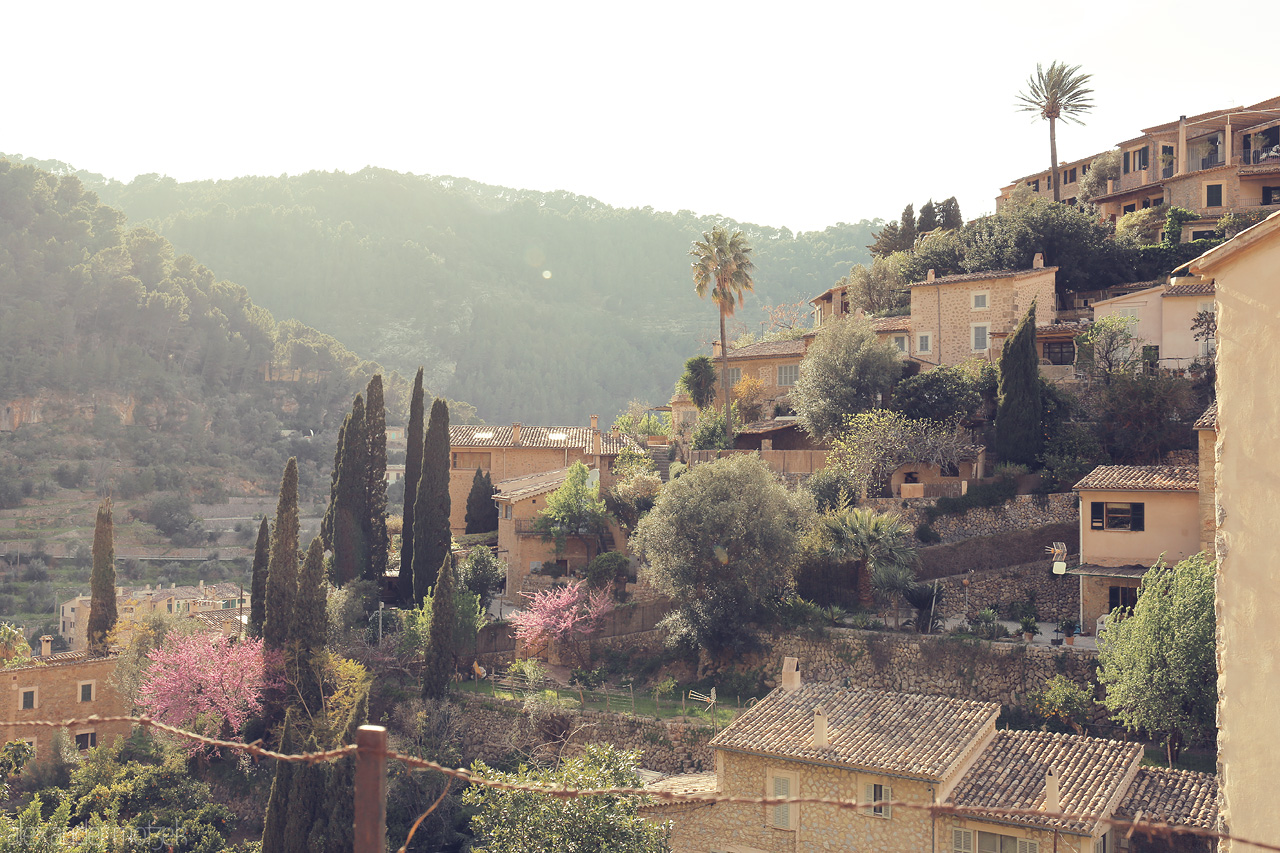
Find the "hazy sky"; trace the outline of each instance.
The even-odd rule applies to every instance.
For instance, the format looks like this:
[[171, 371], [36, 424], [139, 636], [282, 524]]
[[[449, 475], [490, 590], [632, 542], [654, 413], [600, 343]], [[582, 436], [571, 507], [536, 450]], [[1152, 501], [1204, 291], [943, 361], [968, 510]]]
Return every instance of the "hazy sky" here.
[[1096, 106], [1085, 127], [1060, 127], [1060, 159], [1096, 154], [1146, 127], [1205, 110], [1280, 95], [1280, 58], [1272, 48], [1280, 23], [1279, 4], [958, 2], [830, 3], [553, 2], [149, 3], [2, 3], [0, 69], [6, 84], [0, 128], [0, 151], [58, 160], [124, 180], [153, 171], [181, 180], [380, 167], [423, 174], [450, 174], [515, 187], [578, 192], [614, 205], [682, 209], [801, 230], [865, 218], [896, 217], [904, 204], [957, 195], [967, 217], [990, 211], [999, 186], [1048, 165], [1047, 124], [1014, 109], [1015, 97], [1038, 62], [1064, 60], [1092, 73]]

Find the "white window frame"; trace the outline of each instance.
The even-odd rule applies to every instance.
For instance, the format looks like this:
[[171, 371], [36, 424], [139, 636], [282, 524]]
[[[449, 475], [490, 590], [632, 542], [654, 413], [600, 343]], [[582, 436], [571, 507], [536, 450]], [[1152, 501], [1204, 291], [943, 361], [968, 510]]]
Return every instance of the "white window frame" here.
[[[971, 327], [970, 343], [972, 352], [984, 352], [991, 349], [990, 323], [973, 323]], [[983, 348], [975, 347], [976, 341], [976, 330], [979, 328], [984, 329], [984, 337], [986, 344]]]
[[[96, 680], [77, 681], [76, 696], [76, 700], [77, 704], [84, 703], [86, 704], [95, 702], [98, 698], [98, 692], [96, 686]], [[83, 689], [86, 685], [90, 687], [90, 700], [83, 700]]]
[[[796, 798], [799, 794], [799, 778], [797, 772], [768, 769], [766, 773], [766, 784], [765, 797], [770, 798]], [[797, 831], [799, 823], [799, 805], [794, 803], [769, 806], [767, 810], [767, 825], [773, 828], [788, 831]], [[786, 782], [786, 791], [779, 791], [779, 782]]]
[[1116, 307], [1112, 313], [1114, 316], [1138, 319], [1139, 306]]
[[917, 352], [923, 354], [932, 354], [932, 333], [920, 333], [917, 337]]
[[904, 353], [908, 352], [909, 344], [908, 335], [904, 334], [895, 334], [890, 338], [895, 347], [900, 353]]
[[[891, 801], [893, 798], [891, 785], [882, 783], [869, 783], [865, 784], [866, 800], [868, 804], [881, 801]], [[892, 805], [869, 806], [866, 812], [866, 816], [888, 820], [892, 820]]]
[[[19, 687], [18, 694], [18, 702], [17, 706], [18, 710], [38, 710], [40, 706], [39, 686]], [[33, 694], [33, 703], [31, 708], [23, 708], [23, 696], [29, 692]]]
[[[970, 298], [971, 310], [979, 311], [990, 309], [990, 291], [988, 290], [970, 292]], [[982, 305], [977, 304], [980, 296], [982, 300]]]
[[730, 392], [742, 378], [742, 369], [739, 367], [729, 367], [727, 370], [728, 381]]
[[[1216, 341], [1212, 339], [1198, 341], [1199, 353], [1200, 357], [1206, 357], [1212, 354], [1216, 351]], [[1216, 313], [1216, 300], [1203, 300], [1198, 303], [1198, 312], [1203, 312], [1207, 311]]]
[[[779, 365], [777, 369], [777, 385], [780, 387], [792, 387], [798, 382], [799, 370], [799, 363]], [[784, 370], [791, 381], [788, 382], [784, 381]]]

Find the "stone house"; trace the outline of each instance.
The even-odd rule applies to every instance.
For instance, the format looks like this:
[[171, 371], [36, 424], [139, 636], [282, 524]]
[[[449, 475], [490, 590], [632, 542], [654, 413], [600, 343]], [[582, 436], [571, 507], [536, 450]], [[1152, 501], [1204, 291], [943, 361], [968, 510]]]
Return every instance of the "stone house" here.
[[[134, 622], [154, 613], [164, 613], [181, 616], [211, 611], [230, 610], [249, 606], [249, 591], [234, 583], [205, 584], [202, 579], [196, 586], [179, 586], [172, 584], [168, 587], [146, 585], [141, 588], [117, 587], [117, 624], [113, 638], [118, 643], [127, 643]], [[67, 640], [73, 651], [84, 651], [87, 647], [87, 628], [91, 599], [88, 593], [61, 603], [59, 633]]]
[[[835, 850], [920, 851], [976, 853], [1097, 853], [1111, 850], [1119, 838], [1106, 821], [1124, 808], [1183, 825], [1209, 826], [1215, 818], [1216, 780], [1207, 774], [1169, 778], [1159, 773], [1140, 776], [1141, 745], [1064, 734], [996, 730], [999, 703], [887, 692], [825, 684], [801, 684], [795, 657], [785, 660], [782, 684], [711, 740], [716, 772], [668, 777], [649, 784], [650, 790], [744, 799], [818, 799], [858, 804], [856, 808], [813, 802], [758, 804], [747, 802], [664, 803], [661, 799], [641, 810], [649, 819], [673, 821], [672, 850], [676, 853], [804, 853]], [[1184, 796], [1170, 796], [1169, 788], [1188, 787]], [[1070, 819], [1035, 812], [1066, 813]]]
[[[4, 701], [0, 721], [19, 724], [5, 727], [3, 741], [25, 741], [35, 748], [37, 757], [47, 757], [54, 730], [48, 727], [22, 724], [26, 722], [45, 721], [82, 720], [94, 715], [102, 717], [128, 715], [131, 711], [108, 680], [117, 665], [115, 656], [92, 658], [83, 651], [51, 653], [52, 637], [41, 637], [40, 655], [33, 657], [31, 665], [3, 670], [3, 676], [9, 680], [10, 698]], [[132, 727], [130, 723], [93, 721], [77, 724], [67, 729], [67, 734], [81, 751], [110, 743], [117, 737], [127, 737]]]
[[996, 198], [997, 213], [1012, 199], [1014, 191], [1024, 185], [1032, 199], [1042, 199], [1053, 200], [1054, 196], [1053, 188], [1056, 180], [1060, 185], [1060, 199], [1067, 204], [1076, 205], [1078, 183], [1090, 170], [1092, 163], [1103, 151], [1088, 157], [1058, 164], [1058, 171], [1056, 175], [1050, 170], [1043, 170], [1020, 178], [1001, 188], [1000, 193]]
[[1133, 608], [1143, 573], [1162, 558], [1170, 565], [1201, 551], [1200, 471], [1194, 466], [1100, 466], [1073, 487], [1080, 497], [1080, 565], [1068, 572], [1080, 576], [1080, 628], [1087, 633], [1097, 631], [1103, 623], [1100, 619], [1119, 607]]
[[1215, 454], [1218, 426], [1218, 414], [1216, 400], [1211, 404], [1195, 423], [1193, 427], [1197, 434], [1198, 454], [1198, 494], [1200, 529], [1200, 550], [1210, 554], [1214, 554], [1215, 508], [1216, 485], [1215, 478]]
[[959, 497], [967, 493], [968, 484], [984, 477], [986, 461], [986, 447], [981, 445], [971, 445], [963, 450], [960, 460], [953, 466], [941, 466], [924, 462], [909, 462], [901, 465], [890, 474], [890, 493], [893, 497], [914, 498]]
[[1275, 531], [1280, 530], [1280, 485], [1275, 474], [1280, 457], [1275, 427], [1280, 421], [1280, 400], [1274, 379], [1280, 374], [1280, 355], [1274, 347], [1280, 304], [1280, 212], [1190, 262], [1190, 273], [1214, 282], [1218, 316], [1216, 442], [1211, 460], [1215, 467], [1214, 541], [1218, 565], [1216, 581], [1218, 688], [1218, 766], [1223, 783], [1223, 822], [1238, 836], [1280, 844], [1280, 820], [1270, 788], [1276, 767], [1280, 767], [1280, 741], [1276, 737], [1276, 709], [1280, 707], [1280, 680], [1276, 676], [1276, 639], [1280, 624], [1280, 600], [1276, 595]]
[[[765, 341], [730, 349], [728, 353], [728, 378], [731, 391], [744, 376], [758, 379], [762, 386], [760, 401], [762, 409], [761, 418], [771, 418], [777, 413], [789, 413], [788, 395], [798, 380], [800, 364], [817, 333], [809, 333], [802, 337], [789, 340]], [[721, 369], [719, 342], [713, 342], [713, 357], [717, 370]], [[717, 399], [719, 406], [723, 406], [722, 386], [717, 382]]]
[[1214, 351], [1213, 340], [1197, 341], [1192, 330], [1193, 321], [1199, 312], [1216, 310], [1213, 281], [1205, 282], [1193, 277], [1182, 277], [1145, 289], [1092, 303], [1096, 320], [1115, 315], [1135, 318], [1136, 322], [1130, 332], [1142, 343], [1144, 360], [1171, 369], [1185, 369], [1198, 359], [1204, 359]]
[[[1280, 96], [1248, 106], [1217, 109], [1144, 129], [1139, 136], [1118, 143], [1122, 159], [1120, 178], [1113, 180], [1105, 193], [1091, 200], [1098, 205], [1103, 219], [1113, 221], [1126, 212], [1167, 204], [1185, 208], [1197, 214], [1197, 219], [1183, 224], [1182, 241], [1211, 236], [1218, 219], [1228, 213], [1280, 209]], [[1030, 185], [1034, 195], [1052, 196], [1052, 176], [1040, 172], [1006, 186], [997, 200], [997, 210], [1010, 199], [1013, 188], [1022, 183]], [[1087, 161], [1073, 161], [1062, 166], [1062, 199], [1072, 202], [1068, 179], [1085, 174]]]
[[959, 364], [975, 358], [993, 362], [1000, 355], [992, 339], [1012, 332], [1034, 300], [1037, 306], [1037, 322], [1051, 322], [1057, 318], [1056, 267], [1044, 267], [1042, 254], [1037, 253], [1031, 270], [991, 271], [936, 277], [931, 270], [926, 280], [910, 284], [911, 311], [908, 355], [927, 369], [934, 366]]
[[455, 536], [465, 532], [466, 503], [477, 468], [487, 471], [494, 483], [568, 468], [576, 460], [600, 471], [602, 488], [612, 483], [611, 465], [625, 447], [644, 452], [630, 436], [600, 433], [597, 415], [591, 415], [590, 427], [562, 427], [528, 426], [517, 423], [508, 426], [450, 425], [451, 456], [449, 489], [451, 502], [450, 525]]

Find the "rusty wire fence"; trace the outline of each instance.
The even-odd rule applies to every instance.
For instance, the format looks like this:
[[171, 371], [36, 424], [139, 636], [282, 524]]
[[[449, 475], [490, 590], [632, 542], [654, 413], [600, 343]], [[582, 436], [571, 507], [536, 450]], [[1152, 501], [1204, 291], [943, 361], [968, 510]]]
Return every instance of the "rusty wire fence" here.
[[[58, 721], [0, 721], [0, 730], [21, 726], [56, 729], [104, 723], [127, 722], [184, 740], [255, 757], [308, 764], [354, 756], [356, 768], [354, 786], [354, 853], [384, 853], [386, 848], [387, 762], [398, 761], [415, 770], [440, 773], [451, 781], [437, 799], [418, 817], [398, 851], [404, 853], [421, 824], [451, 791], [453, 782], [515, 792], [535, 793], [562, 799], [598, 796], [642, 798], [652, 804], [727, 804], [766, 807], [781, 805], [814, 805], [861, 813], [868, 809], [884, 806], [927, 813], [931, 816], [981, 818], [991, 813], [992, 809], [895, 801], [863, 801], [817, 797], [748, 797], [711, 793], [686, 793], [627, 787], [582, 789], [510, 782], [483, 777], [465, 768], [457, 768], [388, 749], [387, 728], [368, 724], [359, 728], [356, 743], [325, 751], [287, 754], [264, 748], [260, 742], [246, 743], [211, 738], [143, 716], [96, 716]], [[1193, 838], [1231, 842], [1233, 850], [1245, 848], [1280, 852], [1280, 845], [1236, 836], [1215, 829], [1174, 825], [1157, 820], [1102, 818], [1068, 812], [1051, 812], [1036, 808], [999, 808], [1001, 816], [1035, 818], [1039, 821], [1095, 822], [1121, 832], [1127, 839], [1138, 835], [1172, 845], [1176, 840]]]

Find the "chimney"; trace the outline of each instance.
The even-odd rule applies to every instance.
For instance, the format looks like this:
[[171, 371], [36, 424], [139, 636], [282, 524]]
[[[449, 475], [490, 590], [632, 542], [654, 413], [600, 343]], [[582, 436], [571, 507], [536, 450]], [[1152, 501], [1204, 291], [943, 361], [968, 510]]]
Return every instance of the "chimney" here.
[[521, 441], [521, 423], [515, 422], [512, 426], [512, 441], [513, 445], [520, 445]]
[[717, 359], [721, 357], [721, 348], [720, 341], [717, 340], [712, 342], [712, 357]]
[[592, 451], [593, 455], [598, 456], [602, 455], [602, 436], [601, 431], [594, 426], [595, 416], [592, 416], [593, 425], [592, 432]]
[[824, 748], [829, 746], [828, 730], [827, 725], [827, 717], [824, 711], [820, 708], [815, 708], [814, 712], [813, 731], [813, 746], [819, 748]]
[[598, 429], [598, 415], [593, 413], [590, 417], [590, 427], [593, 431]]
[[176, 582], [171, 582], [170, 585], [170, 589], [176, 589]]
[[1054, 770], [1050, 767], [1046, 773], [1045, 800], [1041, 810], [1052, 813], [1061, 813], [1061, 804], [1058, 779]]
[[204, 582], [202, 578], [198, 583], [198, 588], [200, 593], [204, 593]]
[[782, 686], [785, 692], [791, 693], [799, 689], [801, 684], [800, 675], [798, 668], [798, 659], [794, 657], [785, 657], [782, 673]]
[[41, 649], [41, 657], [49, 656], [52, 652], [52, 648], [53, 637], [50, 635], [43, 635], [40, 637]]
[[1042, 252], [1038, 252], [1034, 255], [1032, 267], [1034, 269], [1044, 269], [1044, 256]]
[[926, 280], [928, 282], [933, 282], [936, 277], [936, 273], [935, 269], [929, 269], [927, 273]]

